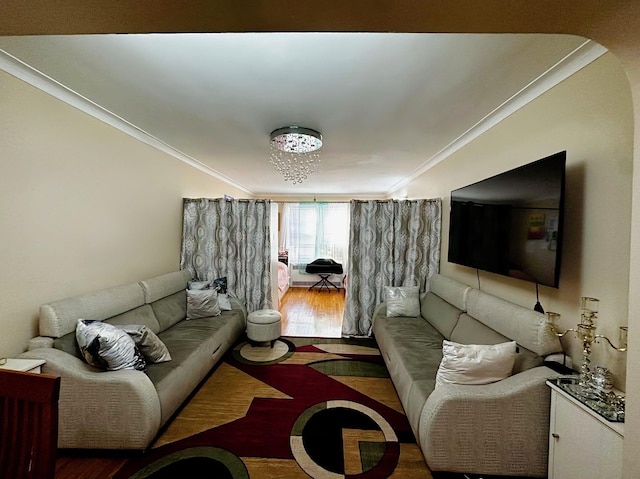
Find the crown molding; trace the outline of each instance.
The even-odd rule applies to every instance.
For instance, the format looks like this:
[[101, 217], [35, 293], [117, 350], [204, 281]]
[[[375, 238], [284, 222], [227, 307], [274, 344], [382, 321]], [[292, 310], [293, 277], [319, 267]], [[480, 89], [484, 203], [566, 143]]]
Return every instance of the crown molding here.
[[476, 138], [494, 126], [544, 93], [557, 85], [597, 59], [609, 50], [592, 40], [587, 40], [523, 88], [508, 99], [425, 162], [406, 178], [397, 183], [385, 194], [391, 198], [396, 192]]
[[254, 195], [251, 191], [224, 175], [175, 148], [169, 145], [150, 134], [60, 83], [5, 51], [0, 49], [0, 69], [69, 105], [111, 126], [136, 139], [236, 188], [249, 194]]

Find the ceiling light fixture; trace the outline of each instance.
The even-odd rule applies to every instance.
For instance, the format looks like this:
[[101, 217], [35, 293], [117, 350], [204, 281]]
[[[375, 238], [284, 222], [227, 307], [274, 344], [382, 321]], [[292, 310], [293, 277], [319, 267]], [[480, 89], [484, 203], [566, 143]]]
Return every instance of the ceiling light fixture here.
[[270, 134], [270, 157], [269, 161], [284, 177], [285, 181], [292, 181], [293, 184], [300, 183], [308, 178], [315, 170], [320, 162], [320, 149], [322, 145], [322, 136], [317, 130], [295, 126], [277, 128]]

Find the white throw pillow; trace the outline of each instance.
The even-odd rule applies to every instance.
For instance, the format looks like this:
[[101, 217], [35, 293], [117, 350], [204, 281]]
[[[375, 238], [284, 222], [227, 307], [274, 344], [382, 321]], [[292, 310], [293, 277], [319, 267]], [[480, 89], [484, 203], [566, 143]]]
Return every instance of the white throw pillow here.
[[213, 289], [206, 289], [204, 290], [187, 290], [187, 320], [216, 316], [220, 315], [221, 311], [218, 304], [217, 291]]
[[412, 317], [418, 317], [420, 313], [419, 290], [417, 286], [401, 287], [393, 287], [387, 286], [385, 289], [385, 300], [387, 307], [387, 317], [395, 317], [399, 316]]
[[233, 309], [232, 308], [229, 297], [227, 293], [224, 294], [218, 293], [218, 304], [221, 310], [224, 311], [230, 311]]
[[516, 356], [517, 343], [513, 341], [492, 345], [459, 344], [448, 340], [443, 340], [443, 357], [436, 375], [436, 386], [448, 383], [455, 384], [478, 385], [492, 383], [511, 376]]

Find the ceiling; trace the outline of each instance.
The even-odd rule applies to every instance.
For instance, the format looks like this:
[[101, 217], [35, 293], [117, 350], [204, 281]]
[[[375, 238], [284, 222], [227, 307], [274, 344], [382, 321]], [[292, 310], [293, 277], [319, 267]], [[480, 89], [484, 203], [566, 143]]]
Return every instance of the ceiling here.
[[[501, 34], [297, 33], [215, 33], [207, 34], [132, 34], [0, 37], [0, 68], [13, 74], [120, 129], [258, 197], [315, 196], [386, 197], [514, 111], [601, 55], [605, 48], [579, 37], [565, 35]], [[323, 133], [322, 165], [306, 182], [294, 185], [284, 180], [268, 161], [270, 131], [292, 124], [315, 129]]]

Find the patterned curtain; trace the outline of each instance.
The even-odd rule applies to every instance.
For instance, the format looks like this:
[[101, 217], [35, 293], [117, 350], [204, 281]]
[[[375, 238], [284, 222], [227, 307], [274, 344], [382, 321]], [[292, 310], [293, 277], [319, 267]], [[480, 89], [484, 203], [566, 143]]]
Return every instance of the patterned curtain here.
[[347, 274], [347, 297], [343, 322], [343, 336], [370, 336], [374, 309], [384, 298], [384, 286], [419, 286], [421, 291], [425, 290], [429, 278], [439, 271], [441, 227], [441, 199], [421, 199], [417, 200], [360, 201], [352, 200], [351, 205], [349, 260]]
[[272, 308], [270, 261], [270, 200], [185, 199], [183, 210], [183, 229], [181, 269], [187, 269], [199, 280], [209, 280], [222, 277], [227, 277], [228, 290], [242, 301], [249, 312], [264, 308]]

